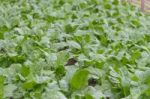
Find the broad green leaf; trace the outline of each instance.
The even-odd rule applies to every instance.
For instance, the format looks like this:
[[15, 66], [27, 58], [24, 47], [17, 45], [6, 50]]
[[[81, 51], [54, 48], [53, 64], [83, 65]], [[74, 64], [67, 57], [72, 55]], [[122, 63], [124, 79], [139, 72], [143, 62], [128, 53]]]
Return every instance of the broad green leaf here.
[[88, 71], [83, 69], [84, 70], [77, 70], [74, 74], [70, 81], [70, 83], [71, 87], [75, 89], [79, 89], [85, 87], [87, 84], [87, 80], [89, 72]]
[[28, 90], [33, 89], [33, 88], [36, 84], [36, 82], [34, 81], [28, 81], [24, 83], [23, 82], [22, 88], [26, 90]]
[[85, 95], [85, 99], [95, 99], [91, 96], [93, 95], [87, 94]]
[[23, 66], [21, 68], [21, 74], [25, 77], [29, 75], [30, 71], [29, 67]]

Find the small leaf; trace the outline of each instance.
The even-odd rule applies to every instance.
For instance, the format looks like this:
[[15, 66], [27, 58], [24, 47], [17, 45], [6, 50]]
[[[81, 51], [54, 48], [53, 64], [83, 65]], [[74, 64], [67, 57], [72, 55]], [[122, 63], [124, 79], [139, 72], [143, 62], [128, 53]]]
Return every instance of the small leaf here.
[[25, 77], [29, 75], [30, 71], [30, 69], [28, 67], [24, 66], [21, 68], [21, 74]]
[[94, 99], [92, 95], [88, 94], [86, 94], [85, 97], [85, 99]]
[[68, 43], [70, 47], [76, 48], [77, 49], [81, 49], [81, 47], [77, 42], [73, 41], [69, 41]]
[[55, 70], [55, 72], [56, 78], [58, 78], [59, 79], [65, 75], [65, 70], [64, 66], [60, 66], [62, 65], [58, 66]]
[[70, 81], [70, 84], [73, 89], [79, 89], [85, 86], [86, 86], [89, 72], [86, 70], [77, 70]]
[[28, 90], [32, 89], [36, 84], [36, 82], [34, 81], [29, 81], [27, 82], [26, 82], [22, 85], [23, 89]]

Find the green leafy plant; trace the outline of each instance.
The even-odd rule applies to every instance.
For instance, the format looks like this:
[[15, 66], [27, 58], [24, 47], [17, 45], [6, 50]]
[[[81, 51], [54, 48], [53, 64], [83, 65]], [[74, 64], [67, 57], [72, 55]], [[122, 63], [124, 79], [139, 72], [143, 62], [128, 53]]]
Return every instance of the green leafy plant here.
[[0, 99], [149, 99], [150, 97], [150, 55], [150, 16], [144, 14], [137, 8], [125, 2], [121, 2], [120, 0], [18, 0], [0, 0]]

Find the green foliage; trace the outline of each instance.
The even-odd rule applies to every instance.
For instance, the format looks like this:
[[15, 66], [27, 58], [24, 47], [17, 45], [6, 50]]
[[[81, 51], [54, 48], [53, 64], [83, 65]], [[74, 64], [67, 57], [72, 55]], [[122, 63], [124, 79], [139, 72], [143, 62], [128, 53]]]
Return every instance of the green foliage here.
[[125, 2], [120, 2], [120, 0], [0, 0], [0, 99], [149, 99], [150, 97], [150, 31], [150, 18], [148, 15], [144, 15], [139, 9]]
[[71, 79], [70, 83], [71, 87], [75, 89], [79, 89], [85, 87], [87, 84], [88, 75], [88, 71], [86, 70], [77, 70]]
[[0, 76], [0, 99], [4, 98], [3, 97], [4, 91], [4, 77], [2, 76]]

